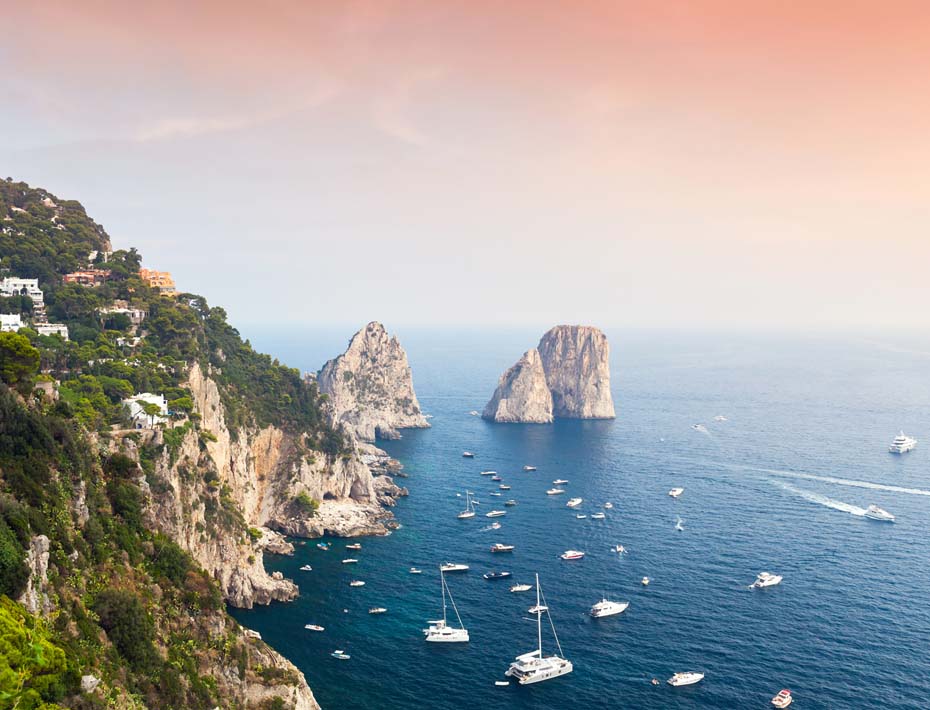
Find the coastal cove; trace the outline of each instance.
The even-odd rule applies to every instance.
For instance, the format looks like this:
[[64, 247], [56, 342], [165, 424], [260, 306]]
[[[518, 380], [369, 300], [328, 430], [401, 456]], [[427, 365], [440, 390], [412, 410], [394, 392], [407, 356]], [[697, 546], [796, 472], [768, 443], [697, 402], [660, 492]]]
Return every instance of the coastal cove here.
[[[930, 530], [930, 384], [924, 374], [930, 361], [930, 342], [889, 335], [871, 338], [608, 331], [616, 421], [557, 420], [551, 425], [492, 424], [468, 413], [485, 404], [501, 374], [539, 331], [396, 330], [409, 357], [417, 394], [433, 428], [402, 431], [403, 439], [377, 443], [404, 464], [410, 494], [393, 509], [401, 528], [385, 538], [333, 539], [329, 552], [298, 540], [294, 557], [265, 556], [267, 571], [280, 571], [301, 586], [295, 602], [230, 612], [299, 667], [323, 708], [456, 708], [465, 707], [559, 708], [577, 704], [638, 708], [763, 708], [781, 687], [792, 688], [799, 708], [864, 707], [923, 708], [930, 626], [929, 587], [922, 544]], [[576, 665], [573, 674], [535, 687], [494, 687], [514, 657], [535, 647], [535, 625], [526, 612], [533, 593], [511, 594], [511, 582], [530, 582], [538, 571], [566, 657]], [[309, 372], [344, 348], [352, 329], [302, 333], [242, 328], [257, 348]], [[424, 643], [421, 629], [441, 612], [437, 565], [444, 560], [469, 564], [471, 571], [446, 577], [472, 642], [451, 647]], [[546, 491], [557, 478], [568, 479], [567, 494], [584, 498], [582, 520]], [[620, 616], [595, 620], [586, 611], [604, 595], [631, 606]], [[886, 446], [901, 428], [922, 442], [906, 456], [889, 456]], [[706, 672], [703, 683], [674, 689], [663, 682], [676, 671]], [[860, 513], [873, 502], [898, 516], [893, 526], [865, 520]], [[785, 576], [778, 588], [751, 591], [746, 588], [763, 569]], [[492, 533], [484, 514], [508, 497], [518, 501]], [[477, 518], [457, 520], [467, 489], [480, 499]], [[512, 490], [496, 498], [497, 485], [478, 473], [496, 469]], [[588, 553], [582, 561], [564, 562], [557, 555], [570, 547]], [[480, 575], [491, 570], [512, 570], [512, 580], [486, 581]], [[491, 555], [488, 548], [497, 541], [517, 546], [512, 555]], [[589, 518], [606, 500], [614, 503], [603, 521]], [[330, 659], [333, 649], [345, 649], [351, 660]], [[666, 495], [676, 485], [686, 489], [678, 501]], [[366, 613], [374, 605], [389, 609], [378, 617]], [[322, 634], [304, 630], [307, 623], [325, 626]], [[629, 551], [621, 557], [609, 550], [618, 543]], [[552, 649], [551, 633], [544, 629], [543, 646]], [[365, 580], [366, 587], [349, 588], [351, 579]]]

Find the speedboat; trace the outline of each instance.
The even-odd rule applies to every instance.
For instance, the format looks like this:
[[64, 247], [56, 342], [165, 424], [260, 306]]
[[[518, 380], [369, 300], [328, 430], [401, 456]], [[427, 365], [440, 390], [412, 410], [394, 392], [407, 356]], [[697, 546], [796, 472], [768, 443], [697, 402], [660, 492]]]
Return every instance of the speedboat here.
[[383, 607], [374, 607], [369, 609], [368, 613], [372, 615], [377, 615], [381, 614], [386, 613], [387, 609]]
[[486, 471], [482, 471], [481, 470], [480, 475], [485, 476], [491, 475], [489, 476], [497, 475], [497, 472], [492, 470], [488, 470]]
[[524, 584], [515, 584], [510, 587], [509, 590], [511, 593], [515, 593], [528, 591], [532, 589], [534, 585]]
[[472, 410], [467, 413], [471, 416], [479, 416], [479, 412], [476, 410]]
[[411, 567], [409, 570], [410, 575], [411, 574], [422, 574], [422, 570], [419, 570], [421, 569], [415, 567]]
[[312, 571], [312, 569], [311, 565], [307, 564], [305, 564], [299, 568], [301, 572], [302, 571]]
[[650, 582], [650, 578], [648, 576], [644, 576], [641, 581], [642, 586], [648, 586]]
[[445, 562], [440, 565], [440, 570], [442, 573], [462, 571], [466, 571], [469, 570], [469, 566], [464, 564], [456, 563], [451, 563]]
[[334, 650], [330, 655], [334, 658], [341, 660], [348, 660], [352, 657], [343, 650]]
[[629, 602], [616, 602], [610, 601], [605, 598], [593, 605], [589, 612], [592, 617], [597, 618], [605, 617], [619, 614], [625, 611], [629, 607]]
[[485, 514], [487, 518], [501, 517], [506, 515], [506, 511], [498, 510], [493, 510]]
[[758, 588], [764, 588], [779, 585], [783, 578], [782, 576], [773, 574], [768, 572], [760, 572], [756, 579], [750, 587], [751, 589]]
[[323, 626], [312, 624], [305, 624], [304, 629], [318, 632], [322, 632], [325, 630]]
[[349, 586], [352, 587], [360, 587], [365, 585], [364, 581], [357, 580], [353, 580], [349, 582]]
[[508, 545], [500, 543], [496, 543], [489, 548], [492, 553], [511, 552], [515, 549], [515, 545]]
[[564, 494], [566, 490], [559, 488], [551, 488], [546, 491], [547, 495], [555, 495]]
[[870, 505], [865, 512], [865, 517], [873, 520], [885, 522], [895, 522], [895, 516], [880, 507], [874, 505]]
[[[427, 642], [439, 642], [446, 643], [469, 642], [469, 632], [464, 626], [447, 584], [445, 583], [443, 565], [440, 569], [442, 596], [443, 619], [429, 622], [429, 627], [423, 630]], [[446, 598], [447, 593], [459, 623], [458, 628], [448, 625]]]
[[490, 496], [499, 497], [503, 496], [502, 495], [502, 493], [498, 492], [493, 492], [489, 493]]
[[685, 489], [680, 487], [676, 487], [671, 489], [667, 494], [671, 497], [676, 498], [682, 495]]
[[491, 572], [483, 574], [483, 578], [487, 580], [494, 580], [512, 577], [512, 573], [508, 571], [504, 571], [502, 572]]
[[523, 465], [523, 470], [527, 472], [536, 471], [537, 467], [529, 465]]
[[360, 550], [362, 547], [361, 543], [355, 543], [351, 544], [346, 544], [346, 549], [356, 550]]
[[325, 543], [317, 543], [317, 547], [322, 550], [327, 550], [329, 549], [329, 545]]
[[499, 482], [503, 480], [501, 476], [497, 475], [493, 475], [491, 478], [492, 481]]
[[531, 612], [537, 615], [537, 629], [538, 647], [530, 652], [517, 656], [505, 673], [506, 677], [515, 678], [520, 685], [527, 685], [551, 679], [572, 672], [573, 668], [572, 662], [564, 658], [562, 650], [550, 615], [549, 619], [559, 654], [544, 655], [542, 647], [542, 613], [548, 613], [548, 608], [541, 599], [541, 592], [537, 573], [536, 578], [537, 603]]
[[566, 479], [556, 479], [551, 483], [556, 486], [564, 485], [569, 483], [570, 482]]
[[510, 507], [517, 505], [517, 501], [513, 499], [508, 499], [510, 500], [505, 501], [504, 505]]
[[577, 514], [576, 517], [576, 519], [586, 519], [588, 515], [584, 514]]
[[603, 507], [606, 509], [610, 510], [611, 509], [614, 507], [612, 503], [610, 502], [606, 502]]
[[351, 564], [356, 563], [359, 561], [357, 559], [353, 558], [349, 558], [342, 560], [342, 564]]
[[902, 430], [889, 447], [889, 453], [902, 454], [911, 451], [916, 447], [917, 441], [915, 438], [905, 435]]
[[575, 508], [581, 505], [583, 501], [583, 499], [579, 497], [575, 497], [577, 498], [572, 498], [566, 503], [566, 507]]
[[532, 606], [528, 608], [527, 612], [533, 614], [548, 611], [548, 607], [543, 604], [538, 604]]
[[561, 559], [566, 560], [578, 560], [583, 558], [585, 554], [584, 552], [575, 550], [567, 550], [560, 555]]
[[790, 690], [786, 689], [782, 689], [771, 699], [771, 704], [777, 708], [787, 708], [794, 701]]
[[666, 682], [673, 686], [684, 686], [694, 684], [700, 682], [704, 677], [704, 673], [692, 672], [686, 672], [682, 673], [676, 673]]
[[502, 484], [498, 486], [500, 490], [511, 490], [511, 486], [506, 484]]
[[495, 681], [495, 686], [501, 686], [501, 687], [505, 686], [509, 686], [509, 681]]
[[462, 453], [462, 457], [467, 458], [474, 458], [475, 454], [469, 451], [465, 451]]
[[488, 527], [492, 530], [497, 530], [501, 528], [502, 527], [500, 523], [498, 522], [494, 522]]
[[623, 554], [627, 552], [626, 551], [625, 547], [621, 544], [617, 544], [613, 549], [613, 551], [619, 554]]
[[593, 513], [591, 516], [592, 519], [596, 519], [601, 520], [606, 518], [605, 514], [603, 513], [597, 512], [599, 513]]

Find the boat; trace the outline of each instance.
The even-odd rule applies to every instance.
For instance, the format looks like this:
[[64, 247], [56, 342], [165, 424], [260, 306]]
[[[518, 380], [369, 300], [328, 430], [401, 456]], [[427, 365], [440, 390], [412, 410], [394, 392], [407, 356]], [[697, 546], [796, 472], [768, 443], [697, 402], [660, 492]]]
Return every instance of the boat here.
[[450, 572], [465, 571], [469, 570], [469, 566], [464, 564], [443, 562], [440, 566], [440, 571], [443, 573]]
[[581, 551], [573, 550], [567, 550], [560, 555], [561, 559], [566, 560], [576, 560], [584, 558], [585, 553]]
[[[440, 568], [443, 616], [441, 620], [429, 621], [429, 628], [422, 630], [428, 642], [452, 643], [469, 641], [469, 633], [463, 624], [450, 590], [445, 582], [443, 564]], [[459, 627], [450, 626], [447, 621], [447, 610], [446, 597], [447, 593], [458, 621]]]
[[483, 578], [487, 580], [494, 580], [512, 577], [512, 573], [508, 571], [499, 572], [491, 572], [483, 574]]
[[768, 572], [760, 572], [757, 576], [756, 580], [750, 585], [750, 589], [771, 587], [780, 584], [783, 578], [782, 576], [773, 574]]
[[493, 522], [489, 527], [489, 529], [493, 530], [497, 530], [501, 528], [502, 527], [500, 523], [498, 522]]
[[353, 564], [358, 562], [358, 559], [352, 558], [348, 558], [343, 560], [342, 559], [342, 564]]
[[503, 480], [501, 476], [497, 475], [493, 475], [491, 478], [492, 481], [499, 482]]
[[642, 586], [648, 586], [650, 582], [650, 578], [648, 576], [644, 576], [641, 581]]
[[489, 518], [506, 516], [506, 511], [498, 510], [492, 510], [484, 515]]
[[684, 531], [683, 520], [679, 517], [678, 516], [675, 528], [678, 531]]
[[684, 489], [680, 487], [676, 487], [671, 489], [668, 493], [669, 497], [677, 498], [683, 494]]
[[600, 618], [619, 614], [625, 611], [629, 606], [629, 602], [618, 602], [610, 601], [604, 598], [590, 608], [590, 615], [594, 618]]
[[716, 415], [713, 419], [714, 421], [719, 422], [724, 422], [728, 421], [727, 417], [726, 417], [722, 415]]
[[334, 650], [330, 655], [334, 658], [342, 660], [348, 660], [352, 657], [343, 650]]
[[543, 604], [538, 604], [532, 606], [528, 608], [527, 612], [533, 614], [548, 611], [548, 607]]
[[479, 412], [476, 410], [472, 410], [467, 413], [471, 416], [479, 416]]
[[305, 624], [304, 629], [318, 632], [322, 632], [325, 630], [323, 626], [312, 624]]
[[895, 516], [887, 511], [875, 505], [869, 505], [864, 515], [868, 519], [885, 522], [895, 522]]
[[365, 585], [364, 581], [357, 580], [353, 580], [349, 582], [349, 586], [352, 587], [360, 587]]
[[362, 547], [361, 543], [352, 543], [354, 544], [349, 544], [345, 545], [346, 549], [355, 550], [360, 550]]
[[476, 514], [473, 507], [473, 502], [470, 496], [471, 496], [470, 491], [466, 491], [466, 505], [465, 510], [461, 511], [457, 516], [457, 518], [462, 519], [474, 518]]
[[555, 495], [564, 494], [566, 490], [559, 488], [551, 488], [546, 491], [547, 495], [551, 495], [549, 496]]
[[508, 499], [510, 500], [505, 501], [504, 505], [510, 507], [515, 506], [517, 505], [517, 501], [513, 499]]
[[614, 505], [610, 502], [606, 502], [603, 507], [608, 510], [613, 509]]
[[509, 590], [512, 593], [517, 593], [522, 592], [529, 591], [534, 587], [528, 584], [515, 584], [510, 587]]
[[591, 516], [592, 519], [602, 520], [606, 518], [606, 514], [599, 512], [597, 513], [593, 513]]
[[469, 451], [465, 451], [462, 453], [462, 457], [467, 458], [474, 458], [475, 454]]
[[383, 607], [374, 607], [369, 609], [368, 613], [371, 615], [377, 615], [382, 614], [387, 612], [387, 609]]
[[509, 681], [495, 681], [495, 686], [509, 686]]
[[694, 672], [686, 672], [682, 673], [675, 673], [672, 677], [668, 679], [667, 684], [674, 686], [682, 686], [691, 685], [700, 682], [704, 677], [704, 673]]
[[558, 486], [564, 485], [569, 483], [570, 482], [566, 479], [556, 479], [552, 481], [553, 485]]
[[511, 486], [506, 484], [502, 484], [498, 486], [500, 490], [511, 490]]
[[889, 453], [901, 454], [906, 453], [914, 449], [917, 445], [917, 441], [915, 438], [905, 435], [902, 430], [895, 438], [889, 448]]
[[577, 514], [576, 517], [576, 519], [586, 519], [588, 515], [584, 514]]
[[422, 574], [422, 570], [419, 570], [421, 569], [415, 567], [411, 567], [410, 569], [409, 567], [409, 573], [412, 574]]
[[482, 471], [481, 470], [480, 475], [485, 476], [489, 476], [497, 475], [497, 472], [492, 470], [488, 470], [486, 471]]
[[566, 507], [575, 508], [581, 505], [583, 501], [583, 499], [579, 497], [575, 497], [577, 498], [572, 498], [566, 503]]
[[490, 496], [499, 497], [503, 496], [502, 495], [502, 493], [498, 492], [493, 492], [489, 493]]
[[324, 550], [328, 550], [329, 549], [329, 545], [325, 543], [316, 543], [318, 544], [316, 546], [320, 549]]
[[771, 703], [775, 708], [787, 708], [794, 701], [790, 690], [786, 689], [782, 689], [772, 698]]
[[508, 545], [500, 543], [496, 543], [490, 547], [490, 551], [493, 553], [511, 552], [515, 549], [515, 545]]
[[613, 551], [619, 554], [623, 554], [627, 552], [625, 548], [622, 544], [617, 544], [619, 545], [614, 546]]
[[524, 465], [523, 467], [523, 471], [529, 472], [538, 470], [537, 469], [537, 467], [529, 465]]
[[[548, 608], [541, 597], [538, 573], [536, 579], [537, 603], [535, 607], [537, 620], [537, 634], [538, 644], [536, 650], [517, 656], [505, 673], [506, 677], [515, 678], [520, 685], [527, 685], [543, 681], [573, 672], [573, 663], [564, 657]], [[542, 644], [542, 614], [547, 614], [559, 654], [544, 655]]]
[[301, 572], [302, 571], [312, 571], [312, 569], [311, 565], [307, 564], [305, 564], [299, 568]]

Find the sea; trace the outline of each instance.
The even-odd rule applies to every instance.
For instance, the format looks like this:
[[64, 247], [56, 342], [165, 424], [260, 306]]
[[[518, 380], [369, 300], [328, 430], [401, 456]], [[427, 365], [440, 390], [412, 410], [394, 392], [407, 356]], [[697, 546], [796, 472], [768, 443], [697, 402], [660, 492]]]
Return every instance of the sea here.
[[[501, 373], [539, 340], [541, 329], [397, 329], [408, 354], [417, 393], [433, 427], [379, 444], [404, 464], [409, 495], [393, 509], [401, 528], [386, 537], [363, 538], [360, 552], [344, 549], [349, 540], [335, 539], [327, 552], [307, 540], [292, 557], [266, 556], [266, 566], [300, 583], [296, 602], [231, 612], [302, 669], [324, 709], [599, 708], [766, 708], [780, 688], [792, 690], [795, 708], [930, 708], [930, 336], [899, 334], [772, 334], [609, 329], [615, 421], [560, 420], [551, 425], [493, 424], [469, 413], [483, 409]], [[564, 656], [574, 663], [574, 673], [529, 687], [496, 685], [515, 656], [536, 649], [535, 592], [510, 593], [511, 583], [532, 583], [537, 573]], [[298, 332], [289, 329], [243, 329], [255, 347], [308, 372], [344, 350], [353, 328]], [[471, 570], [445, 577], [470, 638], [469, 644], [426, 644], [422, 630], [442, 613], [438, 565], [444, 561], [468, 564]], [[620, 616], [592, 619], [588, 609], [603, 597], [631, 604]], [[916, 450], [898, 457], [887, 446], [901, 429], [920, 440]], [[664, 682], [675, 672], [704, 672], [701, 684], [675, 688]], [[784, 576], [781, 585], [756, 591], [748, 587], [762, 570]], [[466, 490], [480, 501], [475, 519], [458, 520]], [[896, 515], [893, 525], [862, 517], [871, 503]], [[496, 470], [511, 488], [496, 498], [499, 486], [479, 471]], [[557, 651], [552, 629], [543, 619], [543, 651]], [[494, 508], [508, 511], [496, 532], [484, 514]], [[564, 497], [545, 495], [559, 477], [569, 480]], [[562, 561], [558, 555], [569, 548], [586, 552], [583, 561]], [[485, 581], [484, 571], [512, 571], [510, 580]], [[489, 547], [498, 542], [516, 546], [510, 554], [490, 554]], [[577, 511], [565, 507], [569, 496], [584, 498]], [[348, 661], [329, 657], [336, 648], [352, 656]], [[323, 625], [322, 634], [303, 629], [306, 623]], [[672, 487], [685, 488], [678, 500], [667, 495]], [[366, 613], [377, 605], [389, 610], [381, 616]], [[352, 578], [365, 581], [365, 587], [349, 588]]]

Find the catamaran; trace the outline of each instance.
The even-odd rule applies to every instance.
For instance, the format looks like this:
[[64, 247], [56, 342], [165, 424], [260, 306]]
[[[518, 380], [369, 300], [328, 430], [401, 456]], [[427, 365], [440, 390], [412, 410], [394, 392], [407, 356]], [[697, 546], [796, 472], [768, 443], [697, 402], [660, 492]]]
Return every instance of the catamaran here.
[[465, 519], [475, 517], [476, 514], [473, 508], [473, 504], [470, 492], [466, 490], [466, 508], [456, 516], [460, 519]]
[[[536, 574], [537, 603], [533, 608], [537, 618], [537, 628], [538, 646], [536, 650], [518, 656], [510, 665], [505, 675], [516, 679], [519, 684], [524, 685], [540, 682], [572, 672], [573, 668], [572, 662], [564, 658], [563, 654], [548, 607], [541, 595], [538, 574]], [[548, 616], [558, 650], [558, 654], [543, 656], [541, 632], [541, 619], [544, 612]]]
[[[441, 566], [440, 570], [442, 595], [443, 619], [429, 622], [429, 628], [423, 630], [427, 642], [440, 642], [449, 643], [469, 641], [469, 632], [465, 629], [450, 591], [444, 579], [444, 573]], [[459, 624], [458, 628], [449, 626], [447, 622], [447, 613], [446, 596], [447, 592]]]

